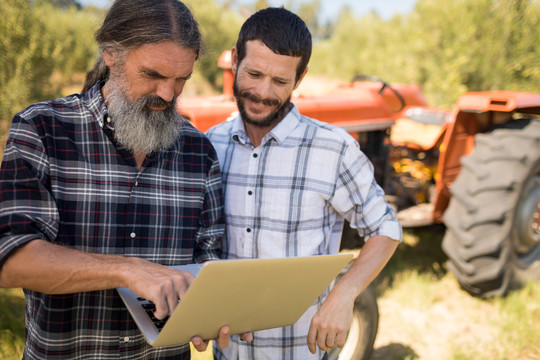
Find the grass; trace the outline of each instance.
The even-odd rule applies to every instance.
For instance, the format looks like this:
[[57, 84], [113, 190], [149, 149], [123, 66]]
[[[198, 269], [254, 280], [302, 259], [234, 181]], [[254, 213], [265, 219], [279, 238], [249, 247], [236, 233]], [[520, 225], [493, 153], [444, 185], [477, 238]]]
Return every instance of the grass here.
[[538, 341], [540, 328], [540, 282], [534, 282], [517, 291], [512, 292], [506, 296], [485, 300], [473, 297], [461, 289], [455, 278], [445, 268], [446, 257], [440, 247], [444, 231], [442, 225], [406, 231], [404, 243], [400, 245], [395, 255], [376, 281], [379, 298], [380, 324], [372, 360], [406, 360], [419, 359], [458, 360], [540, 360], [540, 345]]
[[[376, 281], [380, 318], [379, 331], [371, 360], [414, 360], [418, 359], [457, 360], [540, 360], [540, 344], [538, 340], [540, 332], [540, 282], [535, 282], [506, 296], [485, 300], [473, 297], [461, 289], [453, 276], [447, 272], [445, 265], [446, 257], [440, 247], [444, 231], [443, 227], [436, 226], [406, 231], [404, 243], [399, 246], [395, 255]], [[13, 309], [0, 313], [0, 359], [21, 359], [24, 345], [24, 300], [20, 289], [0, 289], [0, 307]], [[211, 350], [200, 354], [194, 350], [192, 358], [196, 360], [212, 360]]]
[[[0, 289], [0, 308], [4, 309], [0, 313], [0, 359], [21, 359], [23, 354], [24, 346], [24, 297], [21, 289]], [[5, 309], [10, 309], [7, 312]]]

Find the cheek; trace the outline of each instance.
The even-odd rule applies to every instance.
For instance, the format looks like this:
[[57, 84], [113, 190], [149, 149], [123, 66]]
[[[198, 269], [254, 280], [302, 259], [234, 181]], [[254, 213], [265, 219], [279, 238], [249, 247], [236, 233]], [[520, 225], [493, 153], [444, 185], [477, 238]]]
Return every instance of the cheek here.
[[281, 103], [285, 102], [292, 94], [293, 89], [291, 88], [280, 88], [276, 93], [276, 95]]
[[127, 76], [129, 90], [133, 97], [139, 99], [144, 96], [155, 94], [157, 87], [154, 81], [148, 79], [144, 79], [139, 76]]
[[175, 84], [174, 93], [175, 93], [175, 97], [179, 97], [183, 91], [185, 85], [185, 81], [182, 81], [182, 82]]

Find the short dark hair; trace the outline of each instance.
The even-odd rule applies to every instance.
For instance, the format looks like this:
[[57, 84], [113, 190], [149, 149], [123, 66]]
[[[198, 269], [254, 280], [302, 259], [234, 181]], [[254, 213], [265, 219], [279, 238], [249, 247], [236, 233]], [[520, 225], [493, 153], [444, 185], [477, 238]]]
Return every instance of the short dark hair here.
[[255, 13], [247, 19], [241, 28], [236, 45], [239, 64], [246, 55], [246, 42], [252, 40], [260, 40], [270, 49], [276, 54], [301, 57], [300, 61], [297, 68], [296, 81], [307, 67], [311, 55], [312, 47], [312, 39], [311, 34], [305, 23], [300, 17], [288, 10], [282, 7], [269, 7]]
[[121, 52], [125, 52], [139, 46], [166, 41], [172, 41], [186, 48], [194, 50], [198, 58], [202, 45], [202, 38], [198, 25], [191, 12], [180, 0], [116, 0], [111, 6], [100, 29], [96, 32], [95, 37], [99, 45], [99, 52], [94, 69], [88, 72], [82, 92], [88, 91], [98, 80], [106, 80], [109, 70], [103, 59], [103, 51], [109, 49]]

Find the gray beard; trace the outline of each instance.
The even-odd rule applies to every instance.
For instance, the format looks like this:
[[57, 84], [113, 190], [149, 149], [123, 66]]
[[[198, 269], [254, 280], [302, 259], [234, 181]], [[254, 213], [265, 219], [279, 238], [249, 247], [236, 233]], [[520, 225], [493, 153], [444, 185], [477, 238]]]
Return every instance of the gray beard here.
[[127, 87], [121, 79], [114, 79], [110, 78], [107, 85], [110, 91], [107, 97], [107, 106], [110, 118], [114, 127], [114, 132], [117, 142], [124, 148], [135, 153], [147, 155], [156, 152], [167, 150], [172, 146], [178, 137], [182, 126], [182, 116], [175, 111], [176, 98], [170, 102], [165, 110], [161, 111], [154, 111], [148, 108], [147, 105], [161, 102], [165, 103], [162, 99], [150, 96], [142, 97], [135, 102], [130, 101], [127, 95]]

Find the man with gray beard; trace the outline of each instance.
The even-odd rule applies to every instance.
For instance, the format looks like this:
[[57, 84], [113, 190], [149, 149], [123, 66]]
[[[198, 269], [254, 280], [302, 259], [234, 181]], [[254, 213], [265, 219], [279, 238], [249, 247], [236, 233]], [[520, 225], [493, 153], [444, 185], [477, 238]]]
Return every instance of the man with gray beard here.
[[[127, 287], [156, 305], [155, 318], [162, 319], [171, 314], [193, 280], [189, 273], [173, 270], [168, 266], [202, 262], [220, 258], [224, 223], [221, 182], [218, 162], [214, 149], [206, 137], [182, 119], [175, 111], [175, 102], [192, 73], [201, 45], [201, 36], [193, 16], [184, 4], [176, 0], [117, 0], [112, 5], [96, 36], [99, 46], [99, 55], [94, 69], [88, 73], [83, 93], [32, 105], [14, 116], [0, 170], [0, 287], [24, 287], [26, 302], [26, 344], [23, 359], [190, 359], [189, 344], [154, 349], [147, 344], [116, 291], [116, 287]], [[224, 326], [215, 343], [225, 348], [229, 341], [229, 328]], [[197, 336], [191, 340], [197, 350], [204, 350], [208, 343]], [[252, 334], [244, 334], [243, 339], [250, 340]]]

